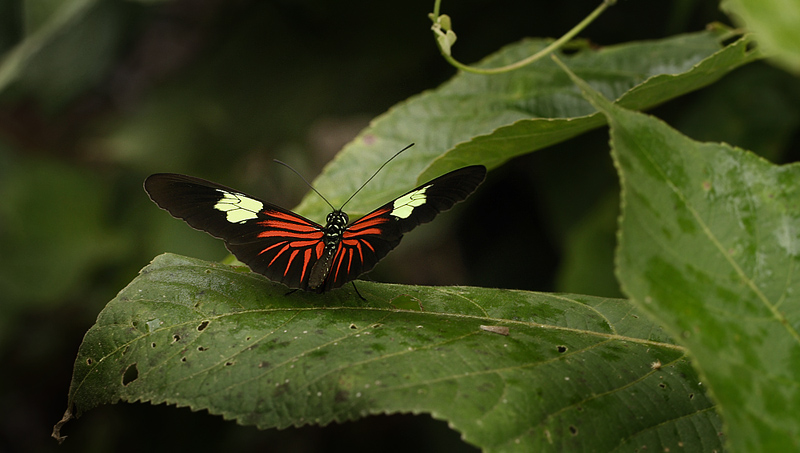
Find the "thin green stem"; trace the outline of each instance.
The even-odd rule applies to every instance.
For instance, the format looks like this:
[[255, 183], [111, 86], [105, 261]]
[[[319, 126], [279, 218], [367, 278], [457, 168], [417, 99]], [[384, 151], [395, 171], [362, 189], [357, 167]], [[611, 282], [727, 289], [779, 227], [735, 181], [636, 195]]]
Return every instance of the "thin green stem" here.
[[[456, 60], [449, 52], [445, 52], [437, 40], [442, 56], [453, 66], [463, 71], [478, 74], [497, 74], [515, 70], [532, 63], [551, 53], [559, 48], [572, 39], [592, 22], [610, 6], [617, 2], [615, 0], [603, 0], [603, 2], [591, 13], [578, 24], [561, 37], [542, 50], [522, 60], [505, 66], [494, 68], [482, 68], [466, 65]], [[435, 0], [434, 11], [431, 15], [434, 21], [434, 34], [442, 33], [437, 27], [437, 19], [439, 16], [439, 9], [441, 0]]]
[[441, 0], [435, 0], [433, 13], [432, 13], [434, 21], [434, 22], [437, 20], [435, 19], [439, 17], [440, 6]]

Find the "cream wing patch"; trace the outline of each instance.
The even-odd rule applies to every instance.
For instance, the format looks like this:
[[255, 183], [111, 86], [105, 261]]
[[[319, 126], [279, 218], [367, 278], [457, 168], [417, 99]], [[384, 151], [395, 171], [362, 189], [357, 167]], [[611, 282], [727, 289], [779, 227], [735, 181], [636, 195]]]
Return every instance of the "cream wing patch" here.
[[393, 209], [389, 215], [404, 219], [410, 216], [414, 209], [422, 205], [426, 202], [426, 190], [432, 185], [428, 185], [409, 193], [395, 200], [393, 204]]
[[257, 213], [263, 209], [263, 203], [257, 200], [248, 197], [240, 193], [229, 192], [221, 189], [216, 190], [224, 195], [214, 206], [215, 209], [226, 213], [227, 221], [233, 223], [243, 223], [249, 220], [257, 218]]

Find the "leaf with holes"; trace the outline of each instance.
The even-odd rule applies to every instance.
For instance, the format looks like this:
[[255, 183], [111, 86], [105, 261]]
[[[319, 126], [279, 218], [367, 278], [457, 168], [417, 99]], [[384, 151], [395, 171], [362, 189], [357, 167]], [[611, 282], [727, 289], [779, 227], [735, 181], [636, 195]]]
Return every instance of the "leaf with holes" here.
[[800, 285], [800, 164], [775, 166], [752, 153], [723, 144], [694, 142], [658, 120], [614, 105], [573, 75], [590, 100], [608, 117], [614, 156], [621, 180], [623, 213], [620, 225], [617, 274], [624, 291], [639, 307], [655, 316], [690, 350], [705, 383], [709, 385], [724, 414], [731, 447], [739, 451], [797, 451], [800, 441]]
[[490, 451], [513, 451], [635, 448], [645, 446], [654, 451], [683, 447], [721, 448], [720, 421], [681, 348], [624, 300], [464, 287], [418, 287], [358, 282], [364, 303], [347, 286], [322, 296], [310, 293], [285, 294], [286, 288], [239, 268], [167, 254], [158, 257], [104, 309], [84, 339], [76, 360], [66, 420], [101, 404], [138, 401], [186, 406], [264, 429], [346, 421], [381, 413], [424, 412], [449, 422], [469, 442]]

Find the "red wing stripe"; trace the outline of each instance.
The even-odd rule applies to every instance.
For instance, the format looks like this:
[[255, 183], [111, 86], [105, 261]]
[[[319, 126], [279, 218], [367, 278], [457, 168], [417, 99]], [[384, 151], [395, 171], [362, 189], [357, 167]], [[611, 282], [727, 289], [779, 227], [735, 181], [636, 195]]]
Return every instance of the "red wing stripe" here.
[[357, 224], [368, 221], [373, 218], [376, 217], [383, 215], [389, 212], [389, 211], [388, 207], [384, 209], [379, 209], [368, 214], [353, 223]]
[[298, 223], [307, 224], [306, 220], [296, 215], [279, 211], [273, 210], [266, 210], [262, 212], [268, 216], [274, 217], [276, 218]]
[[265, 248], [259, 252], [259, 256], [260, 255], [274, 248], [282, 245], [287, 243], [289, 241], [280, 241], [282, 242], [278, 242], [270, 246]]
[[351, 229], [346, 229], [342, 237], [347, 239], [360, 236], [369, 235], [379, 235], [383, 232], [378, 228], [366, 228], [368, 229], [354, 231]]
[[389, 221], [387, 217], [372, 219], [362, 222], [363, 218], [353, 224], [347, 229], [356, 230], [360, 230], [373, 227], [380, 225]]
[[275, 261], [287, 250], [290, 248], [291, 244], [287, 243], [273, 258], [268, 265], [268, 266], [272, 266]]
[[313, 246], [318, 242], [322, 242], [318, 240], [310, 240], [308, 241], [281, 241], [269, 246], [260, 251], [259, 254], [260, 255], [274, 248], [285, 244], [289, 247], [298, 248]]
[[291, 231], [300, 232], [309, 232], [320, 231], [318, 228], [312, 225], [289, 222], [278, 220], [266, 220], [264, 221], [258, 222], [258, 224], [268, 228], [283, 229]]
[[310, 261], [312, 250], [311, 248], [307, 248], [304, 252], [303, 261], [303, 265], [300, 277], [301, 282], [305, 280], [306, 270], [307, 272], [308, 265]]
[[364, 244], [373, 252], [375, 252], [375, 250], [371, 244], [367, 241], [362, 239], [358, 241]]
[[257, 234], [257, 237], [263, 238], [268, 237], [284, 237], [288, 238], [313, 239], [319, 239], [323, 236], [323, 232], [317, 231], [311, 233], [291, 232], [283, 231], [270, 230], [268, 231], [263, 231]]
[[359, 256], [360, 261], [363, 263], [364, 259], [363, 254], [361, 243], [367, 241], [359, 240], [355, 240], [349, 239], [351, 240], [343, 240], [344, 244], [347, 246], [354, 247], [357, 249]]
[[284, 277], [287, 275], [290, 269], [292, 262], [299, 252], [299, 250], [293, 250], [290, 256], [284, 272]]
[[344, 255], [343, 250], [343, 244], [340, 242], [336, 253], [334, 257], [335, 262], [334, 265], [336, 269], [334, 275], [334, 282], [338, 279], [339, 270], [340, 270]]
[[389, 212], [388, 208], [375, 211], [363, 217], [352, 224], [344, 231], [343, 236], [344, 239], [348, 239], [360, 236], [369, 235], [382, 235], [382, 230], [380, 226], [392, 220], [384, 215]]

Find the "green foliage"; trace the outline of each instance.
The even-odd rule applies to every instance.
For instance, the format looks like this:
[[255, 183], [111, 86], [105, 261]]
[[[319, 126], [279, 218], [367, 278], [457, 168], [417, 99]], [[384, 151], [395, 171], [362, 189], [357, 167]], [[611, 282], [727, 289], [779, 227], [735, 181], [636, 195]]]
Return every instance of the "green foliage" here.
[[[788, 451], [800, 449], [797, 276], [797, 165], [773, 165], [747, 149], [777, 163], [795, 160], [800, 127], [796, 1], [726, 0], [723, 17], [716, 2], [619, 2], [581, 32], [585, 38], [556, 53], [565, 69], [547, 57], [518, 70], [489, 76], [447, 72], [422, 7], [414, 2], [221, 2], [12, 0], [0, 3], [0, 339], [2, 405], [9, 415], [0, 426], [1, 450], [140, 451], [143, 440], [152, 451], [281, 449], [276, 439], [288, 439], [292, 450], [403, 448], [395, 441], [412, 439], [433, 452], [477, 447], [490, 451]], [[416, 286], [358, 282], [364, 302], [348, 286], [324, 295], [293, 293], [241, 268], [217, 263], [225, 251], [220, 242], [171, 218], [147, 201], [140, 184], [149, 172], [174, 171], [207, 177], [289, 207], [307, 188], [269, 163], [276, 156], [311, 177], [328, 161], [314, 185], [335, 204], [342, 202], [389, 156], [412, 141], [416, 143], [347, 205], [353, 219], [417, 184], [462, 165], [481, 163], [491, 168], [488, 180], [467, 203], [411, 234], [370, 276], [377, 281], [415, 282], [407, 273], [468, 282], [478, 286]], [[477, 7], [444, 4], [438, 30], [459, 59], [492, 69], [536, 55], [600, 2]], [[60, 413], [70, 365], [74, 366], [67, 413], [54, 434], [70, 434], [66, 444], [45, 443], [40, 430]], [[321, 222], [329, 207], [309, 193], [296, 210]], [[397, 418], [423, 423], [410, 430], [381, 425]], [[735, 20], [743, 35], [713, 21]], [[118, 401], [147, 403], [99, 408]], [[651, 110], [670, 127], [638, 110]]]
[[[379, 413], [426, 412], [445, 420], [469, 442], [491, 451], [642, 448], [665, 449], [722, 449], [722, 426], [705, 389], [713, 390], [734, 424], [766, 417], [763, 412], [740, 409], [721, 389], [737, 386], [736, 376], [720, 363], [719, 348], [694, 355], [704, 379], [698, 378], [686, 360], [686, 352], [624, 300], [461, 287], [414, 287], [361, 283], [367, 304], [345, 288], [323, 296], [308, 294], [283, 295], [284, 289], [248, 272], [172, 255], [159, 257], [104, 309], [78, 353], [66, 420], [96, 406], [121, 400], [172, 404], [209, 412], [263, 428], [339, 422]], [[728, 155], [673, 134], [669, 143], [656, 122], [611, 105], [595, 88], [629, 106], [644, 108], [712, 82], [755, 57], [744, 38], [720, 49], [720, 33], [711, 31], [654, 43], [633, 44], [599, 51], [584, 49], [569, 57], [567, 65], [591, 79], [588, 83], [572, 75], [598, 113], [567, 84], [570, 76], [551, 61], [493, 80], [460, 75], [438, 89], [398, 106], [376, 122], [330, 164], [315, 185], [326, 193], [344, 197], [355, 189], [338, 181], [360, 181], [344, 174], [368, 171], [411, 132], [423, 136], [422, 151], [404, 155], [389, 176], [366, 188], [360, 199], [374, 205], [410, 185], [407, 175], [423, 172], [436, 158], [425, 150], [453, 148], [466, 134], [483, 135], [468, 152], [457, 147], [440, 160], [447, 162], [480, 162], [495, 166], [536, 145], [562, 140], [601, 124], [601, 113], [610, 120], [615, 160], [622, 172], [625, 215], [621, 225], [618, 275], [633, 303], [653, 315], [692, 350], [721, 340], [714, 330], [703, 340], [700, 313], [718, 330], [729, 309], [780, 322], [777, 304], [791, 311], [790, 288], [768, 290], [750, 275], [758, 264], [766, 267], [792, 249], [794, 215], [782, 216], [775, 227], [759, 227], [759, 216], [737, 217], [745, 206], [761, 204], [770, 193], [784, 209], [794, 201], [777, 189], [778, 180], [759, 181], [762, 201], [736, 201], [723, 192], [713, 192], [726, 200], [719, 213], [685, 202], [690, 197], [708, 198], [710, 190], [742, 190], [742, 183], [726, 173], [751, 159], [740, 151]], [[762, 446], [770, 432], [751, 433], [744, 429], [731, 432], [733, 446]], [[506, 48], [491, 60], [511, 59], [544, 43], [532, 42]], [[749, 245], [740, 241], [730, 225], [745, 224], [763, 235]], [[771, 313], [723, 305], [746, 299], [772, 307]], [[789, 263], [782, 264], [786, 272], [760, 271], [780, 283], [793, 281]], [[782, 380], [793, 380], [791, 354], [778, 354], [788, 368]], [[314, 199], [309, 197], [299, 210], [319, 216]], [[728, 328], [744, 342], [758, 333]], [[700, 164], [680, 153], [722, 160]], [[702, 308], [715, 295], [724, 295], [717, 308]], [[774, 379], [758, 387], [785, 393]], [[456, 128], [457, 119], [470, 120], [481, 127]], [[699, 217], [707, 211], [719, 226], [709, 227]], [[728, 263], [732, 271], [706, 275], [701, 270], [718, 269]], [[794, 442], [790, 429], [785, 441], [770, 435], [776, 446]], [[671, 61], [671, 74], [657, 74], [665, 59]], [[637, 206], [651, 217], [630, 221]], [[508, 326], [510, 334], [494, 333], [485, 326]], [[765, 291], [781, 299], [768, 301], [752, 297]], [[742, 255], [749, 272], [733, 262], [732, 255]], [[771, 403], [757, 397], [747, 407], [765, 407]], [[647, 179], [643, 187], [628, 184], [636, 176]], [[667, 256], [686, 261], [680, 266], [667, 264]], [[660, 56], [643, 65], [642, 54]], [[676, 215], [674, 229], [662, 217]], [[733, 351], [742, 350], [735, 340], [726, 342]], [[664, 305], [675, 318], [653, 308]], [[435, 119], [415, 112], [433, 112]]]
[[[360, 291], [369, 301], [361, 302], [348, 287], [321, 298], [308, 292], [285, 295], [285, 287], [236, 268], [173, 255], [161, 255], [103, 310], [78, 354], [70, 395], [77, 414], [101, 404], [138, 401], [186, 406], [266, 429], [347, 421], [371, 414], [424, 411], [449, 422], [466, 440], [491, 451], [623, 449], [642, 445], [661, 450], [700, 440], [706, 448], [721, 448], [720, 421], [681, 348], [625, 300], [586, 296], [461, 287], [418, 287], [359, 282]], [[482, 326], [507, 326], [508, 336], [488, 331]], [[415, 300], [421, 309], [397, 308]]]

